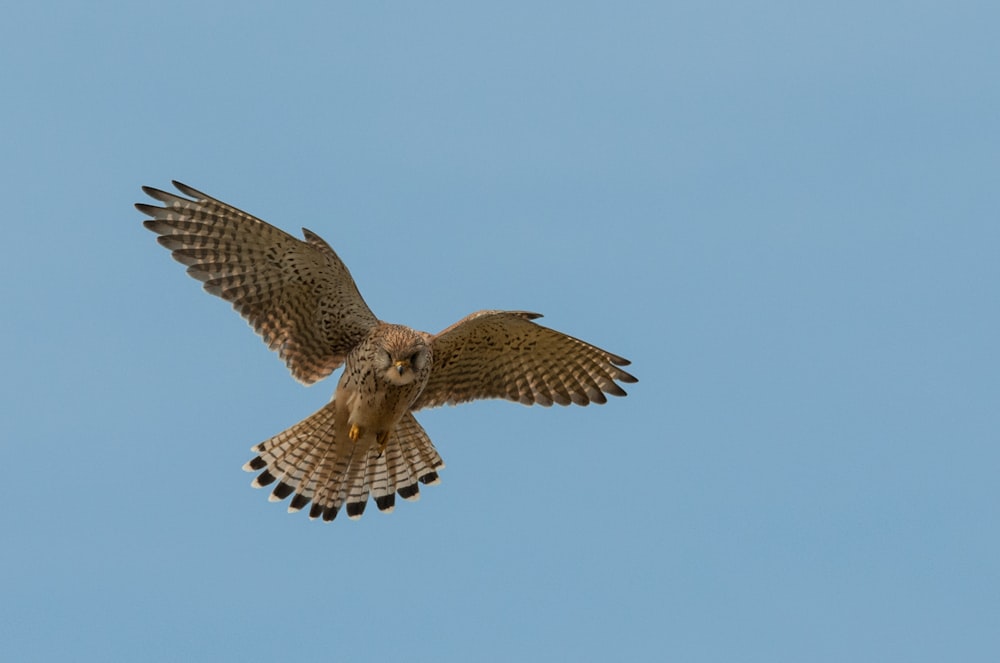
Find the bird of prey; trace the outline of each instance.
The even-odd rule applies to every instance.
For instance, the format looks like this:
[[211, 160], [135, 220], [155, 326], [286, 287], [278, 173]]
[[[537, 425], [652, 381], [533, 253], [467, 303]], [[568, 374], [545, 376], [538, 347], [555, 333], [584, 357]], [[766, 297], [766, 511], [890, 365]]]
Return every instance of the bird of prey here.
[[164, 206], [139, 203], [135, 207], [149, 218], [143, 223], [205, 289], [229, 302], [282, 358], [295, 379], [311, 385], [345, 365], [331, 402], [294, 426], [252, 447], [255, 455], [243, 469], [259, 473], [253, 481], [255, 488], [275, 484], [269, 499], [275, 502], [291, 496], [290, 513], [308, 506], [310, 519], [333, 520], [343, 505], [352, 520], [361, 516], [371, 495], [380, 511], [393, 511], [396, 495], [408, 500], [419, 498], [419, 484], [436, 484], [444, 463], [413, 413], [419, 409], [489, 398], [503, 398], [529, 405], [605, 403], [606, 395], [625, 396], [620, 383], [634, 383], [638, 379], [621, 368], [631, 362], [585, 342], [532, 322], [541, 315], [522, 311], [477, 311], [435, 335], [379, 320], [367, 306], [344, 263], [323, 239], [303, 227], [304, 241], [234, 207], [176, 181], [172, 184], [183, 196], [146, 186], [142, 191]]

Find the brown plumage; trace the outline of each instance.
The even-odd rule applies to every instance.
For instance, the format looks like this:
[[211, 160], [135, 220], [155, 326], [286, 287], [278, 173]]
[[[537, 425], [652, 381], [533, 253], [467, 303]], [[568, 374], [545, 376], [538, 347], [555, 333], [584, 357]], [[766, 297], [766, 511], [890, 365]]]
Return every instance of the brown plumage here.
[[502, 398], [530, 405], [605, 403], [606, 395], [625, 396], [618, 382], [635, 383], [636, 378], [621, 368], [630, 362], [585, 342], [531, 322], [541, 315], [520, 311], [479, 311], [434, 335], [379, 321], [363, 300], [346, 266], [324, 240], [304, 228], [304, 242], [250, 215], [178, 182], [173, 185], [188, 198], [145, 186], [142, 190], [164, 206], [136, 203], [136, 208], [150, 218], [143, 223], [209, 292], [229, 301], [279, 355], [297, 380], [310, 385], [345, 364], [332, 401], [296, 425], [253, 447], [256, 454], [243, 468], [258, 473], [253, 486], [273, 485], [271, 500], [290, 498], [289, 512], [310, 506], [309, 517], [332, 520], [344, 505], [350, 518], [360, 517], [371, 495], [380, 511], [392, 511], [396, 494], [406, 499], [419, 498], [419, 484], [436, 484], [443, 462], [412, 412], [425, 408], [486, 398]]

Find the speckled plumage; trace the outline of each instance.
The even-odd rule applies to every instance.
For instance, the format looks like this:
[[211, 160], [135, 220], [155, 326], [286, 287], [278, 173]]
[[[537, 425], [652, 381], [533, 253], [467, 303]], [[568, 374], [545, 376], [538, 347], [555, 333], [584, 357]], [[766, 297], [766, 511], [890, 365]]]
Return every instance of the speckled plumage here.
[[143, 223], [209, 292], [228, 301], [280, 355], [295, 378], [309, 385], [345, 365], [331, 402], [296, 425], [253, 447], [256, 454], [243, 468], [258, 473], [253, 486], [273, 485], [271, 500], [290, 498], [289, 511], [299, 511], [310, 504], [309, 517], [332, 520], [345, 504], [348, 517], [361, 517], [370, 495], [381, 511], [392, 511], [396, 494], [406, 499], [419, 498], [419, 484], [436, 484], [443, 462], [413, 412], [423, 408], [487, 398], [502, 398], [530, 405], [605, 403], [606, 395], [625, 396], [618, 382], [633, 383], [637, 379], [621, 368], [630, 362], [585, 342], [531, 322], [541, 315], [520, 311], [481, 311], [470, 315], [436, 335], [382, 322], [369, 310], [345, 265], [322, 238], [303, 228], [304, 242], [250, 215], [176, 181], [175, 187], [189, 198], [144, 186], [143, 191], [165, 206], [137, 203], [136, 208], [150, 218]]

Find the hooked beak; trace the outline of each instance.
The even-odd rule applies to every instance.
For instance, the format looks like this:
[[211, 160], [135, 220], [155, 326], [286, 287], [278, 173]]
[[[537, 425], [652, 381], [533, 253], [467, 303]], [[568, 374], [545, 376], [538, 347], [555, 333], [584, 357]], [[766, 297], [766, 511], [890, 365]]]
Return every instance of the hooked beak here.
[[406, 369], [410, 366], [410, 362], [407, 360], [400, 360], [393, 363], [399, 375], [402, 376]]

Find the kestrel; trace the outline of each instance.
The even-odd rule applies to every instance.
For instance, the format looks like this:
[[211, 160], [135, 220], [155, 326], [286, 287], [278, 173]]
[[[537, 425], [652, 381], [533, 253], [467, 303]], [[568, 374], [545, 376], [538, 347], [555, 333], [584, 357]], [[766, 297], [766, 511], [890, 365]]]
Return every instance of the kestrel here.
[[275, 484], [270, 499], [275, 502], [291, 496], [288, 511], [295, 512], [311, 504], [308, 517], [332, 521], [343, 505], [352, 520], [361, 516], [371, 495], [380, 511], [393, 511], [396, 494], [408, 501], [419, 498], [419, 484], [436, 484], [444, 464], [413, 412], [425, 408], [489, 398], [502, 398], [530, 405], [605, 403], [606, 395], [627, 395], [617, 382], [634, 383], [637, 379], [621, 368], [631, 362], [578, 339], [531, 322], [541, 315], [522, 311], [487, 310], [474, 313], [435, 335], [379, 320], [367, 306], [344, 263], [323, 239], [303, 227], [304, 242], [249, 214], [176, 181], [172, 184], [190, 199], [146, 186], [142, 191], [165, 206], [137, 203], [136, 208], [148, 217], [143, 226], [159, 235], [158, 240], [208, 292], [228, 301], [281, 357], [296, 380], [310, 385], [345, 365], [331, 401], [312, 415], [251, 449], [256, 454], [243, 469], [259, 473], [251, 485], [259, 487]]

